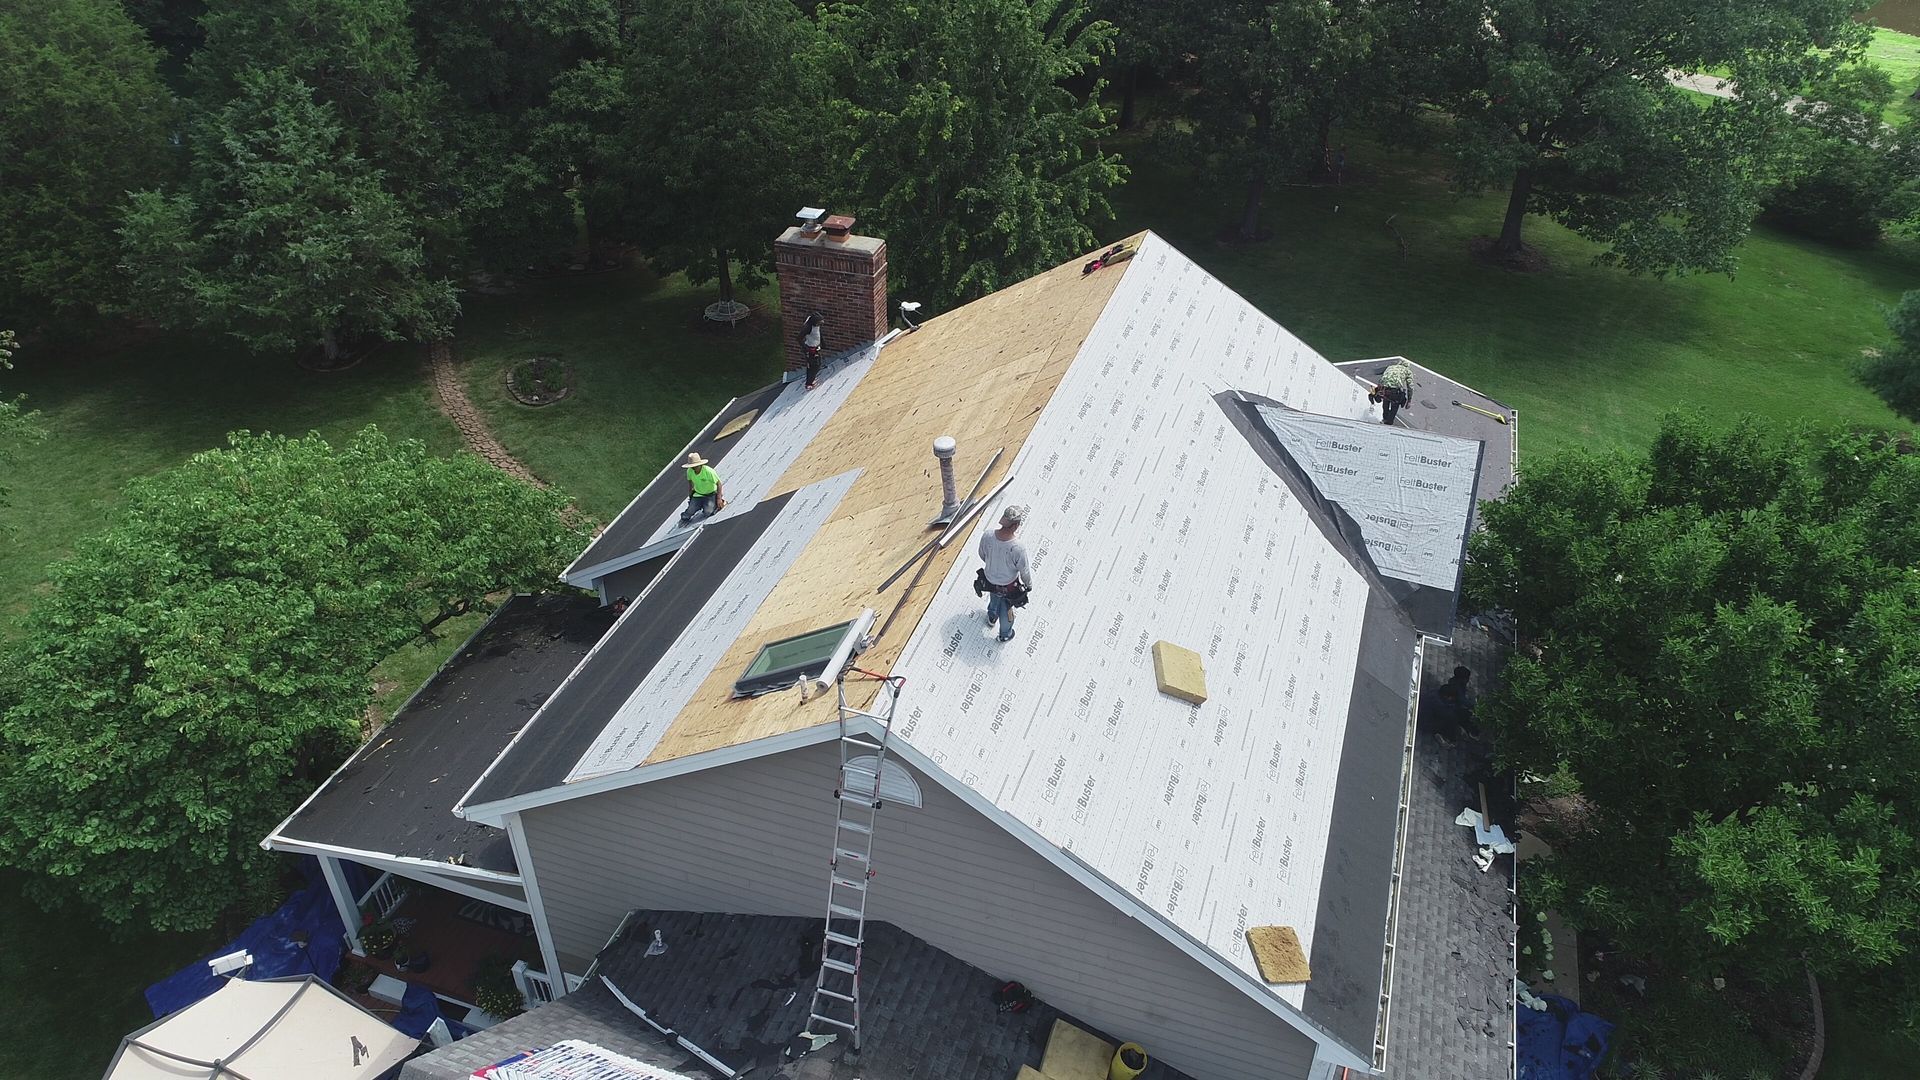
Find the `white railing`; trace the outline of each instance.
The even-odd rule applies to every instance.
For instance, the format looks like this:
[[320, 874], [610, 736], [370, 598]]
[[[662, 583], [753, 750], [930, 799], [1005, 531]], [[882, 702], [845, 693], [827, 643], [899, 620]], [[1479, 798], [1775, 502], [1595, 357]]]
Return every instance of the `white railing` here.
[[[516, 961], [511, 970], [516, 987], [520, 992], [526, 1007], [530, 1009], [553, 1001], [555, 997], [553, 982], [545, 972], [531, 968], [526, 960]], [[568, 992], [578, 990], [584, 981], [583, 977], [567, 973], [565, 977]]]
[[407, 896], [406, 879], [396, 877], [390, 873], [384, 873], [358, 898], [357, 905], [362, 912], [371, 911], [376, 919], [385, 919]]

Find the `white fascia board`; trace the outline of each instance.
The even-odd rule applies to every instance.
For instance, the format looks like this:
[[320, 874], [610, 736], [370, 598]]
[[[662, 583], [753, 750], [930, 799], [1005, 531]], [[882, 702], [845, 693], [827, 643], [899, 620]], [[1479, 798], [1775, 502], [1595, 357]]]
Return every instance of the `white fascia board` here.
[[[735, 395], [707, 422], [697, 429], [694, 435], [653, 479], [641, 487], [623, 510], [608, 524], [609, 528], [625, 516], [652, 485], [673, 470], [704, 432], [740, 399]], [[579, 561], [600, 537], [596, 536], [575, 560], [560, 575], [561, 580], [572, 585], [587, 587], [588, 581], [575, 580], [583, 578], [590, 579], [590, 572], [600, 570], [599, 566], [582, 569], [578, 567]]]
[[519, 875], [393, 854], [367, 851], [271, 835], [263, 845], [269, 850], [356, 861], [420, 880], [430, 878], [463, 878], [519, 888], [523, 883]]
[[521, 811], [688, 774], [830, 741], [837, 737], [834, 720], [829, 718], [816, 725], [780, 734], [549, 788], [487, 803], [456, 807], [456, 814], [466, 819], [502, 827], [505, 820]]
[[[971, 788], [952, 777], [904, 739], [895, 736], [887, 742], [892, 753], [899, 754], [941, 786], [1115, 908], [1149, 928], [1186, 955], [1316, 1042], [1318, 1058], [1372, 1075], [1372, 1063], [1351, 1050], [1284, 1001], [1269, 992], [1236, 967], [1147, 908], [1105, 876], [1057, 846]], [[875, 739], [883, 737], [878, 725], [861, 717], [852, 728]]]
[[[262, 848], [272, 850], [276, 841], [285, 841], [283, 834], [290, 823], [296, 817], [351, 764], [355, 761], [363, 750], [377, 739], [385, 724], [350, 754], [292, 811], [275, 826], [259, 843]], [[397, 717], [417, 698], [424, 688], [442, 673], [456, 658], [460, 656], [491, 623], [499, 610], [498, 606], [488, 617], [436, 670], [429, 678], [421, 683], [393, 715]], [[522, 595], [515, 593], [507, 602]]]
[[527, 731], [540, 721], [547, 707], [560, 693], [593, 659], [602, 646], [611, 639], [627, 618], [636, 616], [646, 598], [657, 584], [668, 576], [677, 562], [704, 530], [704, 525], [690, 531], [686, 542], [674, 553], [673, 557], [616, 619], [534, 713], [454, 804], [451, 812], [457, 817], [474, 820], [501, 828], [505, 827], [500, 817], [472, 817], [467, 811], [466, 800], [487, 780], [494, 768], [514, 750]]

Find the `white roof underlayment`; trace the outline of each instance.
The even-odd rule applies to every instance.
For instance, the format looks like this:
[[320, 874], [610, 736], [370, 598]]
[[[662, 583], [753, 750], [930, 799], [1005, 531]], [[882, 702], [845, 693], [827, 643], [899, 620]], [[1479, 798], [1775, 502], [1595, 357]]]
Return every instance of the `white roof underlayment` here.
[[851, 487], [861, 470], [853, 470], [797, 490], [749, 551], [713, 591], [699, 613], [630, 694], [564, 780], [568, 783], [636, 767], [644, 761], [718, 661], [734, 642], [771, 591]]
[[[800, 380], [791, 381], [738, 438], [740, 442], [727, 453], [720, 470], [730, 508], [716, 518], [742, 512], [758, 504], [851, 394], [873, 364], [881, 345], [877, 341], [826, 363], [816, 387], [809, 392]], [[693, 527], [678, 524], [678, 510], [661, 521], [646, 543], [650, 546]]]
[[1365, 421], [1322, 416], [1269, 406], [1256, 406], [1268, 428], [1309, 477], [1324, 498], [1347, 509], [1361, 529], [1369, 555], [1381, 574], [1452, 593], [1458, 584], [1481, 447], [1479, 442]]
[[[1368, 590], [1367, 582], [1236, 429], [1213, 395], [1230, 389], [1252, 392], [1307, 411], [1361, 420], [1373, 415], [1359, 385], [1156, 236], [1148, 236], [1010, 469], [1016, 478], [999, 503], [1031, 506], [1023, 536], [1036, 578], [1031, 605], [1016, 614], [1017, 639], [997, 644], [972, 588], [976, 559], [956, 561], [892, 671], [907, 678], [895, 731], [951, 775], [1074, 855], [1243, 971], [1256, 972], [1243, 933], [1251, 925], [1291, 925], [1311, 954], [1332, 805]], [[1197, 707], [1157, 692], [1149, 651], [1157, 639], [1194, 649], [1204, 660], [1209, 699]], [[999, 514], [995, 505], [967, 539], [969, 553]], [[1273, 992], [1299, 1008], [1305, 987], [1291, 984]]]
[[[826, 361], [815, 389], [808, 391], [801, 380], [789, 381], [773, 401], [763, 408], [716, 467], [729, 508], [691, 525], [680, 525], [679, 517], [685, 503], [675, 504], [631, 554], [623, 554], [616, 562], [627, 565], [675, 550], [700, 524], [718, 522], [749, 511], [763, 500], [774, 485], [844, 403], [873, 365], [885, 340], [870, 343]], [[567, 578], [593, 567], [580, 567], [577, 560], [562, 576]], [[685, 466], [680, 458], [667, 465], [665, 472], [677, 472]]]

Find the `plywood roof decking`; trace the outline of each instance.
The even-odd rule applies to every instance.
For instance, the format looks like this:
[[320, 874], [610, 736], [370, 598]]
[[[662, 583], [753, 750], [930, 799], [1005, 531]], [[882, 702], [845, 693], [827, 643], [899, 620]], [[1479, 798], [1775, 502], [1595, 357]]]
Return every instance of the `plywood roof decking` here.
[[905, 592], [910, 575], [878, 595], [877, 585], [933, 534], [925, 527], [940, 505], [939, 479], [930, 443], [941, 434], [958, 439], [957, 475], [968, 486], [997, 447], [1007, 451], [987, 487], [996, 482], [1025, 441], [1041, 411], [1133, 262], [1124, 262], [1083, 277], [1080, 258], [923, 324], [918, 331], [891, 341], [854, 392], [771, 490], [789, 491], [859, 466], [865, 470], [831, 519], [807, 546], [655, 747], [649, 765], [826, 723], [835, 717], [833, 702], [824, 698], [803, 704], [795, 691], [744, 701], [730, 700], [732, 684], [762, 644], [839, 622], [873, 606], [884, 621], [893, 605], [901, 606], [893, 628], [860, 663], [883, 670], [890, 666], [932, 599], [933, 589], [966, 546], [957, 542], [935, 557], [918, 590]]

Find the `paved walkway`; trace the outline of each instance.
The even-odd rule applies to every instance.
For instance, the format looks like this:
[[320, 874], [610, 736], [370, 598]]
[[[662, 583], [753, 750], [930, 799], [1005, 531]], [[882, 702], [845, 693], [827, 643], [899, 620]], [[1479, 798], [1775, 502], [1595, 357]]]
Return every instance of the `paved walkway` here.
[[449, 341], [442, 340], [427, 344], [427, 356], [439, 407], [457, 427], [470, 450], [505, 472], [544, 488], [549, 485], [511, 455], [492, 433], [481, 412], [468, 395], [459, 374]]

